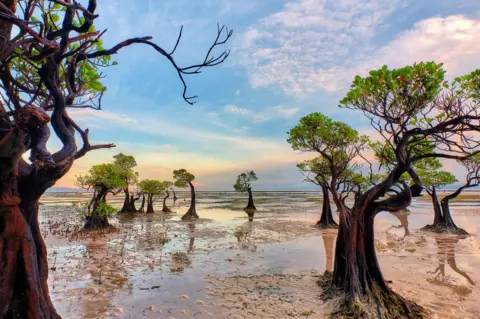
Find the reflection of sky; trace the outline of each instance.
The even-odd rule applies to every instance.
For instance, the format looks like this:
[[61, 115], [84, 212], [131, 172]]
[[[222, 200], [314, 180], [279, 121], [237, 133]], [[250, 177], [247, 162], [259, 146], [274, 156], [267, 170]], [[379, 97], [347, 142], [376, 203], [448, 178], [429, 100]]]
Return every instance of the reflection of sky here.
[[[285, 141], [286, 133], [303, 115], [319, 110], [370, 135], [374, 133], [360, 114], [335, 108], [354, 75], [385, 64], [396, 67], [422, 60], [435, 60], [444, 63], [450, 77], [470, 71], [476, 67], [480, 50], [480, 3], [476, 0], [449, 1], [441, 0], [437, 2], [405, 0], [349, 0], [213, 1], [209, 0], [187, 1], [147, 1], [135, 2], [122, 0], [99, 3], [97, 29], [108, 29], [103, 42], [108, 47], [128, 37], [150, 35], [167, 50], [173, 47], [179, 27], [184, 24], [183, 37], [175, 57], [181, 66], [202, 60], [204, 52], [215, 35], [217, 21], [234, 29], [234, 37], [226, 47], [233, 51], [225, 64], [186, 79], [190, 94], [199, 94], [198, 104], [189, 106], [181, 99], [182, 87], [170, 64], [148, 47], [138, 46], [127, 48], [113, 58], [120, 64], [105, 71], [108, 91], [103, 100], [104, 111], [78, 110], [71, 113], [82, 126], [91, 128], [91, 140], [99, 142], [115, 142], [118, 148], [93, 152], [77, 162], [72, 170], [57, 186], [71, 186], [74, 175], [87, 170], [92, 164], [110, 161], [113, 154], [123, 152], [137, 156], [141, 178], [171, 179], [171, 170], [184, 167], [196, 175], [198, 186], [204, 189], [230, 189], [237, 175], [247, 169], [255, 169], [259, 178], [257, 189], [311, 188], [315, 186], [304, 184], [294, 165], [304, 157], [293, 152]], [[52, 146], [58, 146], [58, 141], [52, 140]]]

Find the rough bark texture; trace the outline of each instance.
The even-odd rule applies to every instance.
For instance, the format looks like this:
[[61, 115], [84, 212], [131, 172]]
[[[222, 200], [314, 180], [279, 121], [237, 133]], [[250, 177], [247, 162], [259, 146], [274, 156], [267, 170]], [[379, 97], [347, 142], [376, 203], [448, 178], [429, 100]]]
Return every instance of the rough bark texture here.
[[247, 210], [256, 210], [256, 208], [254, 204], [252, 191], [250, 186], [249, 188], [248, 186], [248, 194], [249, 198], [248, 199], [248, 203], [246, 207], [244, 208]]
[[170, 195], [167, 189], [166, 194], [166, 195], [163, 200], [163, 205], [162, 212], [171, 212], [171, 211], [166, 204], [166, 200], [168, 199]]
[[189, 184], [191, 192], [191, 202], [189, 210], [182, 216], [182, 220], [185, 220], [198, 219], [199, 217], [196, 211], [196, 196], [194, 187], [192, 183], [190, 181]]
[[123, 190], [124, 194], [124, 202], [122, 207], [119, 213], [123, 213], [132, 212], [131, 209], [130, 195], [128, 189], [129, 188], [127, 188]]
[[464, 229], [460, 228], [455, 224], [451, 215], [450, 208], [449, 204], [451, 200], [457, 197], [466, 187], [462, 186], [453, 193], [446, 196], [439, 202], [437, 194], [435, 187], [433, 187], [431, 192], [428, 193], [431, 197], [434, 210], [434, 221], [432, 225], [427, 225], [421, 229], [426, 230], [441, 233], [450, 233], [462, 235], [469, 235]]
[[100, 202], [104, 202], [107, 194], [107, 190], [101, 190], [94, 195], [92, 211], [91, 211], [90, 215], [85, 216], [85, 223], [82, 229], [82, 231], [97, 229], [102, 229], [110, 227], [107, 216], [100, 216], [98, 212], [98, 207]]
[[338, 228], [338, 224], [334, 221], [331, 207], [330, 203], [329, 192], [327, 186], [328, 185], [322, 184], [321, 186], [322, 190], [323, 200], [322, 212], [320, 220], [316, 223], [317, 226], [321, 228]]
[[67, 160], [51, 166], [47, 163], [28, 165], [20, 158], [26, 151], [25, 141], [29, 140], [29, 135], [46, 125], [44, 115], [28, 109], [17, 115], [17, 128], [2, 127], [0, 134], [0, 279], [0, 318], [56, 319], [60, 317], [56, 312], [50, 299], [47, 285], [48, 271], [46, 247], [43, 240], [38, 222], [39, 200], [41, 195], [69, 170], [73, 161]]
[[409, 188], [404, 185], [406, 189], [400, 193], [382, 200], [378, 200], [398, 181], [401, 175], [405, 170], [395, 169], [384, 182], [370, 189], [358, 198], [348, 214], [336, 190], [336, 184], [331, 187], [333, 198], [339, 211], [339, 229], [336, 244], [333, 275], [327, 272], [323, 279], [318, 283], [325, 288], [324, 297], [340, 297], [343, 302], [338, 310], [333, 313], [332, 317], [375, 318], [423, 318], [423, 309], [414, 303], [406, 300], [389, 288], [383, 276], [379, 266], [375, 250], [374, 231], [374, 219], [377, 214], [382, 211], [394, 212], [402, 210], [410, 205], [413, 192], [417, 197], [421, 190], [416, 185]]

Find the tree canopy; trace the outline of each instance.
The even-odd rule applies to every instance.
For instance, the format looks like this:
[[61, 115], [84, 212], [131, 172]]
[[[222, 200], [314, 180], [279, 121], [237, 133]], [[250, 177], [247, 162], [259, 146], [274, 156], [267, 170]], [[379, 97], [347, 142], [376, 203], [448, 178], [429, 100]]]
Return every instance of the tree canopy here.
[[128, 186], [135, 183], [138, 179], [138, 173], [133, 170], [133, 168], [137, 166], [137, 165], [136, 161], [134, 157], [129, 155], [124, 155], [123, 153], [119, 153], [119, 154], [113, 156], [114, 160], [114, 164], [118, 166], [121, 169], [123, 178]]
[[101, 165], [96, 165], [91, 168], [88, 173], [84, 175], [76, 176], [75, 183], [78, 187], [85, 188], [92, 188], [98, 191], [102, 190], [112, 190], [122, 188], [126, 186], [125, 182], [122, 177], [122, 172], [121, 168], [114, 164], [99, 164]]
[[167, 183], [170, 183], [168, 182], [164, 182], [156, 180], [146, 179], [142, 180], [138, 183], [139, 192], [147, 195], [150, 196], [160, 195], [164, 193], [167, 188]]
[[237, 178], [236, 182], [233, 186], [235, 190], [235, 191], [244, 192], [248, 190], [251, 186], [251, 182], [258, 180], [257, 176], [253, 170], [249, 171], [247, 169], [247, 171], [240, 174]]
[[177, 170], [173, 170], [173, 178], [175, 179], [174, 186], [179, 187], [183, 188], [188, 186], [190, 182], [192, 182], [195, 178], [195, 176], [187, 171], [186, 169], [181, 169]]

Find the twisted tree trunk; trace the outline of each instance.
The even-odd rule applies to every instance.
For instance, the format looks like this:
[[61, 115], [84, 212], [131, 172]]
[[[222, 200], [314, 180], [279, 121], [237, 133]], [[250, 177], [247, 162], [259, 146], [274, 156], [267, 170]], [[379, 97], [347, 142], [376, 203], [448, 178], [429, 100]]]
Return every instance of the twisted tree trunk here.
[[327, 187], [328, 186], [323, 183], [321, 185], [323, 198], [323, 202], [321, 218], [320, 219], [320, 220], [315, 224], [321, 228], [338, 228], [338, 224], [334, 221], [331, 206], [330, 204], [329, 191]]
[[183, 215], [181, 219], [183, 220], [198, 219], [199, 217], [196, 211], [196, 196], [194, 187], [192, 183], [191, 182], [187, 183], [189, 184], [191, 192], [191, 202], [189, 210]]
[[131, 208], [130, 195], [127, 187], [123, 190], [124, 194], [124, 202], [122, 207], [120, 211], [120, 213], [122, 213], [131, 212]]
[[245, 210], [256, 210], [256, 208], [254, 204], [252, 191], [251, 188], [252, 187], [248, 187], [248, 194], [249, 198], [248, 199], [248, 203], [246, 207], [245, 206]]
[[106, 189], [102, 189], [95, 194], [94, 197], [92, 209], [90, 215], [85, 216], [85, 223], [82, 229], [82, 231], [97, 229], [102, 229], [110, 227], [107, 216], [100, 216], [98, 210], [100, 203], [105, 201], [106, 196], [108, 192]]
[[387, 191], [398, 182], [405, 169], [398, 168], [391, 172], [384, 182], [371, 188], [357, 199], [353, 207], [348, 213], [342, 202], [333, 182], [330, 188], [336, 205], [339, 211], [339, 229], [336, 244], [333, 276], [326, 273], [320, 284], [325, 288], [326, 294], [341, 295], [343, 302], [333, 316], [347, 316], [357, 318], [423, 318], [423, 309], [414, 303], [406, 300], [390, 289], [384, 279], [379, 266], [375, 250], [374, 235], [374, 218], [381, 211], [395, 212], [410, 206], [413, 192], [417, 197], [421, 190], [416, 185], [409, 188], [402, 182], [405, 188], [402, 192], [382, 200], [377, 200], [385, 196]]
[[173, 196], [173, 204], [175, 205], [176, 202], [178, 198], [177, 198], [175, 190], [172, 188]]
[[[31, 133], [37, 128], [46, 125], [47, 116], [39, 113], [32, 109], [23, 109], [17, 113], [16, 128], [9, 125], [3, 125], [0, 134], [0, 278], [2, 278], [0, 288], [0, 318], [13, 319], [21, 318], [42, 319], [56, 319], [60, 317], [56, 312], [49, 295], [47, 282], [48, 274], [46, 247], [42, 238], [38, 220], [39, 198], [47, 188], [53, 184], [55, 179], [58, 175], [53, 174], [50, 179], [44, 179], [46, 170], [25, 166], [32, 169], [23, 176], [19, 176], [22, 161], [21, 156], [25, 153], [26, 149], [24, 142], [28, 140], [28, 130], [27, 123], [32, 124]], [[3, 123], [8, 124], [9, 120], [5, 117]], [[64, 173], [58, 170], [52, 172]], [[66, 170], [70, 169], [67, 164]]]
[[166, 202], [166, 201], [169, 197], [170, 195], [168, 191], [169, 190], [166, 190], [166, 194], [168, 194], [164, 197], [163, 201], [163, 205], [162, 212], [171, 212], [171, 210], [167, 207]]
[[147, 210], [146, 212], [147, 214], [154, 213], [153, 202], [153, 197], [155, 196], [151, 195], [148, 195], [147, 204]]
[[460, 228], [455, 224], [451, 215], [450, 208], [449, 204], [451, 200], [455, 198], [465, 189], [473, 186], [467, 184], [459, 188], [453, 193], [446, 196], [442, 199], [440, 204], [438, 199], [435, 187], [433, 187], [431, 192], [428, 192], [431, 197], [434, 210], [434, 221], [432, 225], [427, 225], [421, 229], [441, 233], [452, 233], [462, 235], [469, 235], [464, 229]]

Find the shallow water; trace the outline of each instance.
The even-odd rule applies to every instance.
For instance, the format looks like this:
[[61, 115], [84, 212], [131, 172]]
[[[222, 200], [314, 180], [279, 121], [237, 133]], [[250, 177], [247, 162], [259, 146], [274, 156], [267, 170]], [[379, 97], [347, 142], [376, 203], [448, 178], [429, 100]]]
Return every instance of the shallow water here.
[[[133, 217], [113, 217], [109, 220], [116, 228], [116, 232], [79, 235], [73, 232], [81, 226], [82, 218], [71, 209], [71, 202], [80, 198], [85, 201], [89, 195], [73, 194], [42, 197], [41, 221], [48, 248], [50, 272], [49, 282], [52, 299], [60, 314], [65, 318], [204, 318], [251, 317], [248, 312], [261, 307], [248, 297], [271, 287], [266, 298], [272, 306], [262, 309], [262, 317], [283, 318], [274, 308], [281, 309], [285, 295], [302, 301], [293, 311], [285, 310], [289, 317], [323, 317], [328, 311], [317, 297], [321, 292], [314, 280], [316, 275], [332, 268], [335, 231], [321, 231], [311, 226], [318, 220], [321, 202], [317, 193], [257, 193], [256, 205], [258, 209], [252, 223], [242, 208], [247, 200], [240, 194], [228, 193], [198, 193], [197, 210], [201, 219], [194, 223], [178, 221], [188, 204], [182, 193], [176, 206], [170, 207], [178, 213]], [[480, 291], [478, 287], [480, 280], [480, 242], [477, 235], [480, 229], [480, 205], [470, 193], [467, 199], [455, 202], [452, 207], [455, 222], [471, 234], [468, 238], [427, 233], [418, 230], [433, 220], [430, 202], [424, 199], [414, 200], [408, 216], [383, 213], [376, 218], [376, 245], [380, 264], [386, 279], [391, 281], [394, 290], [428, 308], [440, 318], [480, 318]], [[253, 275], [284, 279], [257, 289], [258, 277], [244, 278]], [[122, 196], [110, 199], [114, 205], [121, 206]], [[293, 280], [285, 281], [285, 275], [303, 275]], [[240, 289], [244, 289], [243, 299], [239, 299]], [[295, 282], [302, 282], [302, 286], [295, 286]]]

